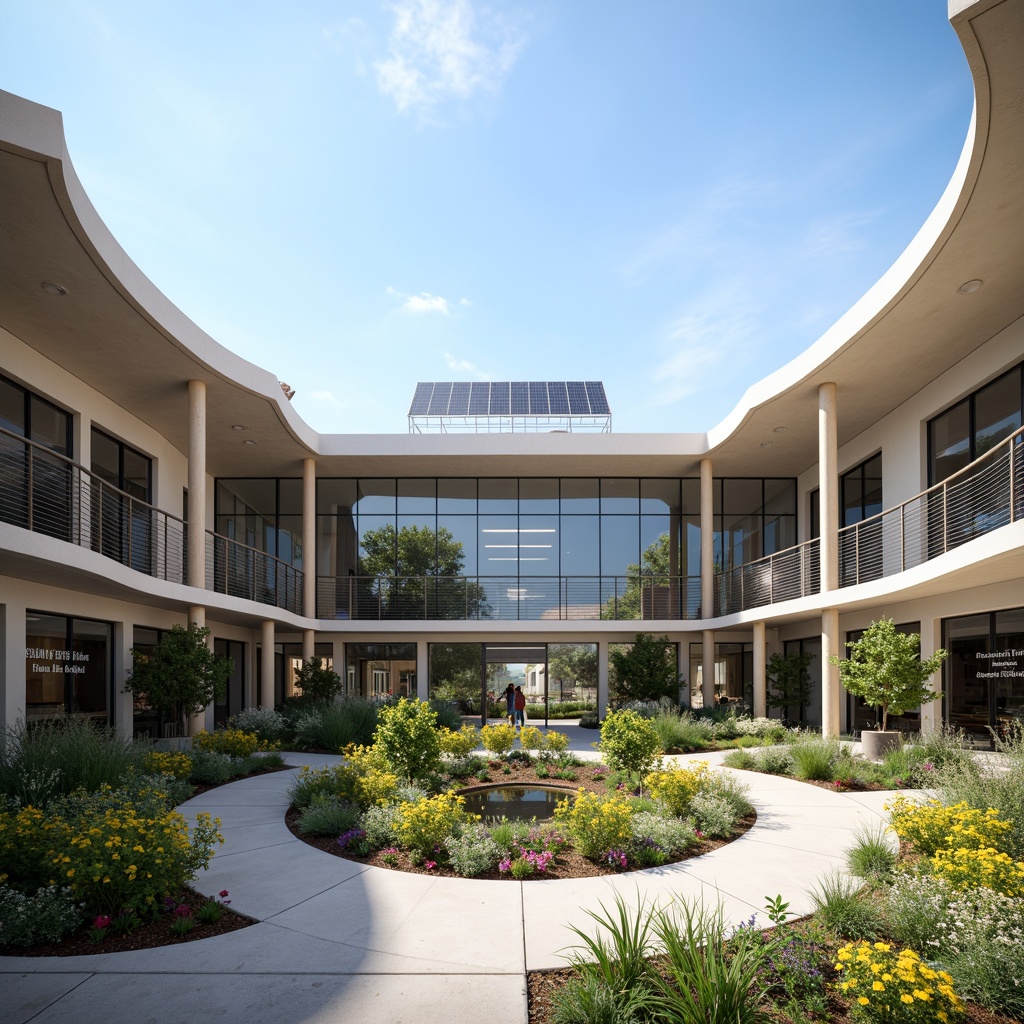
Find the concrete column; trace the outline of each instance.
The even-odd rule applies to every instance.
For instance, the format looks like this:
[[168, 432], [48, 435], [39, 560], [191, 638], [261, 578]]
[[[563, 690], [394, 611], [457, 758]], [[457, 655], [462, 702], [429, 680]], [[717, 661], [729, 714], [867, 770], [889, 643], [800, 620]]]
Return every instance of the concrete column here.
[[677, 657], [676, 659], [677, 679], [681, 680], [679, 698], [681, 707], [689, 707], [692, 703], [689, 674], [688, 656], [689, 650], [688, 642], [679, 641], [676, 646]]
[[266, 708], [273, 708], [276, 702], [275, 697], [274, 647], [275, 639], [275, 623], [271, 620], [264, 620], [261, 625], [261, 670], [260, 693], [260, 706]]
[[131, 670], [133, 662], [131, 651], [133, 645], [134, 623], [130, 621], [114, 624], [112, 660], [115, 681], [112, 695], [113, 705], [113, 719], [118, 735], [124, 739], [131, 740], [134, 734], [134, 701], [132, 692], [124, 692], [124, 681]]
[[[922, 660], [928, 660], [941, 646], [941, 619], [928, 618], [920, 621], [920, 652]], [[922, 705], [920, 710], [921, 732], [926, 734], [940, 732], [945, 718], [943, 706], [944, 697]], [[932, 690], [941, 693], [943, 688], [943, 671], [941, 667], [929, 680]]]
[[26, 718], [26, 609], [24, 604], [7, 600], [0, 608], [0, 689], [3, 698], [0, 708], [4, 728], [14, 728]]
[[714, 707], [715, 702], [715, 631], [705, 629], [702, 633], [702, 705], [706, 708]]
[[609, 698], [609, 641], [599, 640], [597, 644], [598, 671], [597, 692], [597, 708], [599, 721], [604, 721], [606, 714]]
[[[303, 525], [302, 530], [303, 614], [309, 618], [317, 618], [316, 599], [316, 463], [314, 458], [304, 458], [303, 463]], [[304, 645], [304, 660], [306, 658]]]
[[304, 663], [315, 656], [315, 630], [312, 629], [302, 630], [302, 658]]
[[701, 584], [701, 618], [706, 620], [714, 617], [714, 513], [712, 463], [710, 459], [702, 459], [700, 465], [700, 509], [701, 555], [700, 562]]
[[830, 382], [819, 385], [819, 429], [818, 433], [819, 449], [819, 491], [820, 521], [819, 525], [820, 549], [820, 589], [822, 594], [839, 588], [838, 530], [839, 526], [837, 416], [836, 384]]
[[753, 660], [753, 716], [758, 717], [766, 717], [767, 713], [766, 692], [766, 629], [764, 621], [755, 621], [753, 625], [752, 648]]
[[822, 735], [826, 738], [837, 737], [840, 732], [840, 707], [842, 691], [838, 666], [831, 664], [832, 655], [841, 657], [844, 649], [840, 638], [838, 609], [823, 609], [822, 614], [822, 651], [821, 655], [822, 699]]
[[426, 701], [429, 696], [429, 679], [428, 644], [426, 640], [416, 640], [416, 696], [421, 700]]
[[[212, 702], [204, 711], [197, 715], [191, 717], [189, 724], [189, 735], [193, 735], [200, 730], [205, 729], [212, 732], [214, 728], [214, 711]], [[194, 623], [201, 627], [206, 627], [206, 612], [204, 606], [193, 606], [188, 609], [188, 624]], [[207, 645], [212, 651], [213, 647], [213, 638], [212, 633], [207, 639]]]
[[343, 694], [348, 695], [347, 672], [347, 667], [345, 661], [344, 646], [344, 642], [336, 638], [332, 639], [332, 656], [333, 670], [343, 679]]
[[188, 554], [187, 577], [189, 585], [196, 588], [206, 589], [206, 450], [206, 383], [199, 380], [189, 380], [188, 385], [188, 513], [187, 536]]

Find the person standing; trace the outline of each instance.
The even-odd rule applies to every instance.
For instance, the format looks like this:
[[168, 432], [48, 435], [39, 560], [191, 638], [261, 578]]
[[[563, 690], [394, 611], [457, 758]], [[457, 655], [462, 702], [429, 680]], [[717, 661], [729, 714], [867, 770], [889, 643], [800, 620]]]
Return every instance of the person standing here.
[[521, 687], [516, 685], [514, 693], [514, 712], [515, 724], [517, 728], [525, 725], [525, 719], [526, 699]]
[[507, 716], [508, 724], [514, 724], [515, 694], [515, 688], [511, 682], [507, 686], [503, 694], [506, 701]]

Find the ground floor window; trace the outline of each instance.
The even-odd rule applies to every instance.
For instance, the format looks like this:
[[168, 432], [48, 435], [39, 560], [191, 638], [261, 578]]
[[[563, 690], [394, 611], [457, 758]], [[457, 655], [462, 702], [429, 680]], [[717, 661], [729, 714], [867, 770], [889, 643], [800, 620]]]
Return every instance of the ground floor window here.
[[227, 657], [232, 663], [231, 673], [228, 679], [223, 699], [214, 703], [214, 719], [216, 727], [226, 727], [229, 719], [240, 712], [245, 705], [245, 688], [246, 646], [244, 642], [215, 638], [214, 643], [214, 650], [217, 655]]
[[[302, 665], [302, 642], [294, 643], [278, 643], [274, 645], [274, 707], [282, 704], [285, 699], [296, 694], [295, 681], [298, 672]], [[322, 667], [333, 670], [333, 644], [328, 642], [314, 644], [314, 657], [320, 658]], [[256, 669], [255, 691], [258, 698], [258, 706], [262, 706], [262, 656], [262, 646], [257, 644], [255, 665]]]
[[112, 626], [105, 622], [29, 610], [26, 617], [26, 720], [31, 721], [73, 715], [106, 723], [111, 722], [113, 676], [112, 657]]
[[1014, 725], [1024, 721], [1024, 608], [951, 618], [943, 621], [943, 645], [950, 654], [944, 665], [946, 718], [950, 724], [963, 730], [976, 746], [991, 746], [993, 735], [1007, 735]]
[[345, 644], [346, 669], [345, 676], [349, 696], [374, 697], [392, 696], [399, 697], [416, 697], [416, 643], [398, 644]]
[[804, 726], [821, 726], [821, 636], [784, 641], [783, 648], [783, 655], [810, 655], [807, 671], [810, 678], [810, 696], [808, 702], [801, 706], [793, 706], [779, 710], [781, 717]]
[[[867, 729], [876, 729], [881, 727], [882, 713], [880, 707], [868, 705], [863, 698], [852, 695], [847, 695], [848, 704], [847, 711], [848, 730], [852, 735]], [[888, 715], [889, 729], [897, 729], [905, 733], [920, 732], [920, 709], [914, 709], [898, 716]], [[897, 624], [895, 628], [899, 633], [920, 635], [920, 623], [916, 621]], [[859, 629], [846, 632], [846, 643], [858, 642], [864, 635], [865, 629]], [[847, 656], [848, 646], [844, 651], [843, 657]], [[921, 648], [918, 643], [918, 655]]]
[[[715, 704], [740, 708], [753, 706], [753, 643], [724, 642], [715, 644]], [[703, 645], [699, 642], [689, 644], [690, 707], [698, 708], [703, 706]]]

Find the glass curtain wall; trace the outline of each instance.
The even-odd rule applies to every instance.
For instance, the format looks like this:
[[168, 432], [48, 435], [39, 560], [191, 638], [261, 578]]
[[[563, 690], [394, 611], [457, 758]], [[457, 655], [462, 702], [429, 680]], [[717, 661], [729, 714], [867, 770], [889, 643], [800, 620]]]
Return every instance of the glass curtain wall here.
[[352, 687], [346, 691], [351, 695], [367, 698], [400, 697], [416, 697], [416, 643], [397, 644], [345, 644], [346, 677]]
[[140, 451], [94, 427], [91, 433], [91, 471], [110, 487], [92, 493], [92, 516], [94, 547], [106, 556], [147, 574], [152, 570], [152, 527], [150, 506], [152, 502], [152, 460]]
[[[722, 478], [714, 480], [714, 559], [716, 572], [727, 571], [796, 545], [796, 480], [792, 478]], [[696, 536], [699, 566], [699, 514]]]
[[[715, 705], [720, 706], [733, 706], [738, 710], [744, 707], [749, 708], [753, 703], [753, 647], [751, 643], [724, 642], [715, 644]], [[689, 644], [689, 665], [690, 707], [703, 708], [703, 643], [697, 642]]]

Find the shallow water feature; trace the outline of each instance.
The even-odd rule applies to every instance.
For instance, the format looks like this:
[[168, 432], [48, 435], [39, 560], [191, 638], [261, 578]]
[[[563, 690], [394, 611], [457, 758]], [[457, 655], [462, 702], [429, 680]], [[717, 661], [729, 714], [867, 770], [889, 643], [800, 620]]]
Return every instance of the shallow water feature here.
[[507, 784], [478, 789], [463, 793], [467, 812], [485, 817], [505, 817], [511, 820], [545, 820], [554, 817], [556, 803], [572, 794], [564, 788], [545, 787], [534, 784]]

